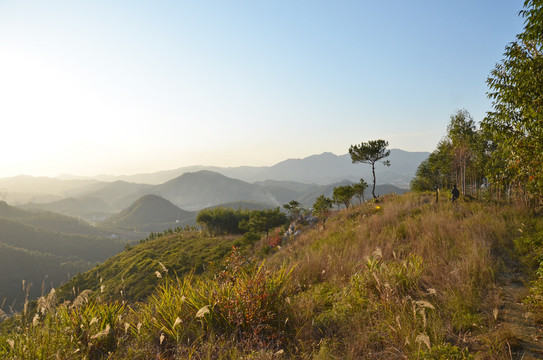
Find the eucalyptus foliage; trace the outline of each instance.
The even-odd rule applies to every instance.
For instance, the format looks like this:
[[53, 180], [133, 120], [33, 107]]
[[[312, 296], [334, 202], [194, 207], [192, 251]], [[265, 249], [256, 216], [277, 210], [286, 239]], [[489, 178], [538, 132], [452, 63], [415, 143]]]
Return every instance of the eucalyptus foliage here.
[[516, 40], [506, 46], [503, 60], [495, 66], [487, 80], [489, 88], [488, 96], [492, 101], [493, 110], [489, 112], [482, 123], [483, 128], [491, 135], [492, 141], [497, 148], [494, 154], [503, 160], [503, 164], [492, 168], [492, 178], [502, 182], [513, 184], [515, 188], [527, 194], [530, 198], [540, 202], [542, 198], [543, 188], [543, 174], [542, 170], [543, 150], [543, 0], [526, 0], [520, 14], [524, 19], [524, 31], [516, 36]]

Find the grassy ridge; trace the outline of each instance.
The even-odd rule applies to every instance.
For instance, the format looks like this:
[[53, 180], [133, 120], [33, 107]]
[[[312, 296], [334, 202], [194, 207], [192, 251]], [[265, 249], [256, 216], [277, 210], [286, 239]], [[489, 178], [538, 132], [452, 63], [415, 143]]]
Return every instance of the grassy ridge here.
[[[539, 221], [518, 208], [488, 204], [462, 202], [453, 207], [450, 203], [433, 204], [433, 195], [407, 195], [385, 198], [380, 204], [368, 204], [339, 212], [328, 220], [326, 230], [315, 228], [305, 230], [298, 238], [274, 250], [264, 263], [248, 260], [249, 253], [234, 251], [212, 270], [208, 269], [196, 277], [179, 274], [179, 280], [165, 275], [164, 266], [170, 275], [177, 259], [185, 266], [203, 270], [200, 264], [206, 257], [196, 258], [202, 247], [211, 255], [229, 249], [236, 239], [226, 238], [205, 239], [200, 237], [187, 238], [174, 234], [149, 241], [124, 252], [124, 266], [114, 260], [98, 272], [84, 274], [80, 283], [80, 298], [59, 306], [54, 294], [40, 300], [37, 315], [31, 312], [23, 313], [17, 319], [22, 332], [0, 332], [0, 354], [6, 358], [33, 358], [144, 359], [151, 358], [174, 359], [273, 359], [277, 358], [316, 359], [469, 359], [476, 355], [481, 358], [508, 358], [505, 343], [484, 336], [494, 324], [493, 310], [500, 300], [494, 284], [496, 273], [503, 264], [498, 257], [512, 247], [515, 239], [531, 230], [525, 224]], [[102, 295], [99, 300], [85, 301], [87, 292], [81, 290], [101, 275], [104, 283], [115, 276], [126, 276], [139, 273], [154, 277], [158, 287], [147, 301], [138, 303], [111, 301]], [[128, 293], [130, 287], [148, 288], [143, 278], [123, 288]], [[186, 242], [184, 246], [169, 254], [175, 242]]]
[[165, 275], [182, 277], [193, 271], [197, 274], [201, 274], [209, 263], [219, 261], [229, 252], [233, 245], [238, 243], [236, 238], [214, 238], [195, 233], [181, 231], [168, 234], [160, 234], [153, 239], [131, 247], [111, 258], [87, 272], [77, 275], [61, 288], [59, 292], [63, 298], [68, 299], [74, 288], [77, 294], [84, 290], [92, 290], [102, 298], [110, 301], [114, 300], [141, 301], [148, 297], [160, 282], [157, 272], [162, 272], [165, 267], [169, 273]]

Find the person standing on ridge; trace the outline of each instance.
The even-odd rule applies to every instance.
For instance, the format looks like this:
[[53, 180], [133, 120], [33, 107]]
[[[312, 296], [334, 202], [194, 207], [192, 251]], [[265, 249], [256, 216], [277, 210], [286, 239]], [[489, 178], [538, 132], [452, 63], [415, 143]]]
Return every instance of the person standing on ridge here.
[[456, 203], [454, 202], [459, 198], [460, 194], [459, 190], [458, 189], [456, 184], [454, 184], [452, 191], [452, 203]]

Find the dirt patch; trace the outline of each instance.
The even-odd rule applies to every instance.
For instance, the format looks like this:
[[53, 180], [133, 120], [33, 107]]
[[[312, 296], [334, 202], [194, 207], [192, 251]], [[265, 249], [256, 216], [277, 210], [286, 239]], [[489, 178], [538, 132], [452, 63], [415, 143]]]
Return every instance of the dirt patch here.
[[501, 342], [501, 346], [505, 347], [506, 354], [508, 359], [521, 359], [525, 360], [534, 359], [543, 359], [543, 329], [541, 325], [535, 322], [533, 315], [522, 301], [528, 294], [528, 290], [525, 276], [519, 269], [514, 262], [508, 260], [506, 263], [503, 271], [498, 274], [498, 286], [501, 300], [499, 305], [494, 311], [494, 316], [497, 318], [496, 327], [493, 333], [498, 334], [497, 338], [497, 342]]

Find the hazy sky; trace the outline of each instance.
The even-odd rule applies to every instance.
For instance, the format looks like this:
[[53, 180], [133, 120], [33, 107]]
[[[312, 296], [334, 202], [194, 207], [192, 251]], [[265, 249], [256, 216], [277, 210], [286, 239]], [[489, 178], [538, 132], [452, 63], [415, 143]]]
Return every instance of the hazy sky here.
[[495, 64], [501, 60], [504, 49], [522, 29], [522, 19], [518, 17], [523, 0], [435, 0], [343, 1], [339, 0], [165, 1], [48, 1], [0, 0], [0, 177], [22, 174], [55, 176], [64, 173], [80, 175], [121, 174], [155, 171], [197, 164], [222, 166], [271, 165], [288, 158], [300, 158], [327, 151], [345, 155], [350, 145], [378, 138], [389, 140], [390, 147], [413, 151], [432, 151], [445, 132], [451, 113], [465, 107], [479, 122], [490, 108], [485, 81]]

